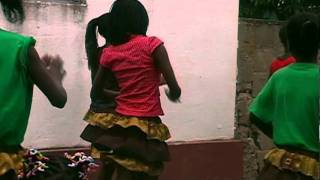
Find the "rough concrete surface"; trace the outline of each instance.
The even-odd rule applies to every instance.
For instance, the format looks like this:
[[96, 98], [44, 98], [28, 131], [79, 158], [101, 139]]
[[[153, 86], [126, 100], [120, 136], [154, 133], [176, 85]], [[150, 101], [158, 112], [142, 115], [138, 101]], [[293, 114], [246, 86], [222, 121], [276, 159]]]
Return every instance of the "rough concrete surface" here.
[[280, 42], [278, 39], [278, 32], [281, 26], [281, 22], [266, 21], [249, 19], [239, 19], [238, 36], [238, 59], [237, 63], [238, 69], [237, 84], [236, 111], [235, 137], [242, 140], [247, 144], [244, 153], [244, 175], [243, 179], [248, 180], [253, 180], [256, 178], [259, 171], [263, 166], [263, 158], [266, 152], [273, 147], [272, 141], [264, 135], [255, 127], [250, 123], [249, 118], [248, 107], [251, 101], [259, 92], [267, 80], [269, 73], [269, 67], [273, 59], [281, 54], [283, 50]]

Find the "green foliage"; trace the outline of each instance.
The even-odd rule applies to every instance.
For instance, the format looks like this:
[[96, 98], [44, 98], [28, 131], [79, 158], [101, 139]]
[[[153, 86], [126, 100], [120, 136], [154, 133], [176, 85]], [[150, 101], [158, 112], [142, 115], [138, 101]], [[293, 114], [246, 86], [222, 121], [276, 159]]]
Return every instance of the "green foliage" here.
[[251, 18], [266, 19], [281, 20], [285, 20], [289, 17], [296, 13], [301, 12], [309, 12], [320, 13], [320, 0], [240, 0], [240, 11], [239, 15], [240, 17]]

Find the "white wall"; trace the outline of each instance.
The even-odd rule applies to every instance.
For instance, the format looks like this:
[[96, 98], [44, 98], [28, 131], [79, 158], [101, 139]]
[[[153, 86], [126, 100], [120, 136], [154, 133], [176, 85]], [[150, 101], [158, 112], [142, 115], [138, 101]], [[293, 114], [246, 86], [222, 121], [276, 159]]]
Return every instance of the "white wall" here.
[[[232, 0], [228, 1], [222, 0], [142, 0], [149, 12], [150, 22], [149, 35], [155, 35], [164, 40], [183, 93], [180, 104], [175, 104], [168, 102], [161, 88], [163, 105], [166, 115], [163, 119], [171, 130], [173, 137], [170, 141], [191, 140], [204, 140], [226, 138], [233, 138], [234, 130], [234, 115], [236, 76], [238, 7], [238, 0]], [[68, 103], [64, 110], [52, 109], [44, 96], [36, 89], [30, 121], [24, 145], [36, 147], [49, 147], [78, 146], [87, 144], [78, 137], [85, 125], [82, 118], [89, 106], [90, 79], [86, 64], [83, 41], [86, 23], [92, 18], [108, 10], [112, 2], [111, 0], [88, 0], [88, 7], [54, 6], [43, 6], [27, 5], [27, 21], [21, 26], [11, 25], [1, 20], [0, 26], [9, 29], [35, 36], [37, 40], [37, 48], [40, 54], [48, 53], [59, 54], [65, 61], [65, 66], [67, 74], [64, 84], [68, 92]]]

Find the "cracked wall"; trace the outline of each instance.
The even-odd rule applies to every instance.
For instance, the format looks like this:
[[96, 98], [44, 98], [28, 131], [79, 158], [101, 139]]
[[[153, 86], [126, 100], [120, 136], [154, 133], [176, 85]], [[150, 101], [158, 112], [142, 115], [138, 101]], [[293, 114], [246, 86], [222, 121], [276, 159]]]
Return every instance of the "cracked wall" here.
[[269, 73], [269, 67], [273, 59], [281, 54], [283, 50], [280, 42], [278, 39], [278, 31], [281, 26], [281, 22], [246, 19], [239, 19], [238, 36], [238, 60], [237, 64], [238, 68], [236, 101], [236, 124], [235, 137], [245, 142], [246, 146], [244, 153], [244, 180], [253, 180], [256, 178], [258, 171], [262, 168], [263, 162], [263, 158], [266, 152], [274, 146], [271, 141], [249, 122], [249, 118], [248, 107], [252, 99], [256, 96], [267, 80]]

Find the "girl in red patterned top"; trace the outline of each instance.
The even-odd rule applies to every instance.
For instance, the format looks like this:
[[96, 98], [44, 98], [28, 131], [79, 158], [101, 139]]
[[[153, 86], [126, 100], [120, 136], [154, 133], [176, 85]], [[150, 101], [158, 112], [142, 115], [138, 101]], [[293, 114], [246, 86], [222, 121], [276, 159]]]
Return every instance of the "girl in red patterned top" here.
[[283, 55], [278, 57], [274, 60], [273, 60], [271, 65], [270, 68], [270, 76], [278, 70], [292, 63], [295, 63], [296, 61], [294, 57], [290, 54], [288, 45], [287, 34], [286, 26], [282, 26], [279, 32], [279, 38], [282, 44], [284, 49], [284, 53]]
[[[162, 74], [169, 88], [166, 92], [167, 97], [173, 102], [178, 102], [181, 92], [170, 63], [168, 55], [162, 41], [156, 37], [150, 37], [146, 35], [149, 21], [147, 12], [143, 5], [137, 0], [118, 0], [114, 2], [111, 10], [106, 35], [111, 45], [103, 50], [100, 61], [100, 66], [95, 78], [91, 92], [91, 99], [106, 96], [115, 96], [117, 106], [114, 113], [110, 112], [106, 113], [98, 113], [89, 111], [84, 119], [90, 124], [82, 134], [82, 138], [92, 143], [92, 156], [99, 158], [113, 170], [113, 178], [118, 180], [127, 179], [135, 179], [139, 180], [148, 179], [157, 179], [163, 168], [163, 162], [169, 160], [169, 154], [167, 144], [164, 142], [171, 137], [167, 126], [162, 123], [159, 116], [164, 115], [160, 101], [159, 85], [161, 85], [161, 76]], [[119, 92], [104, 89], [107, 75], [110, 71], [114, 74], [117, 80], [120, 90]]]

